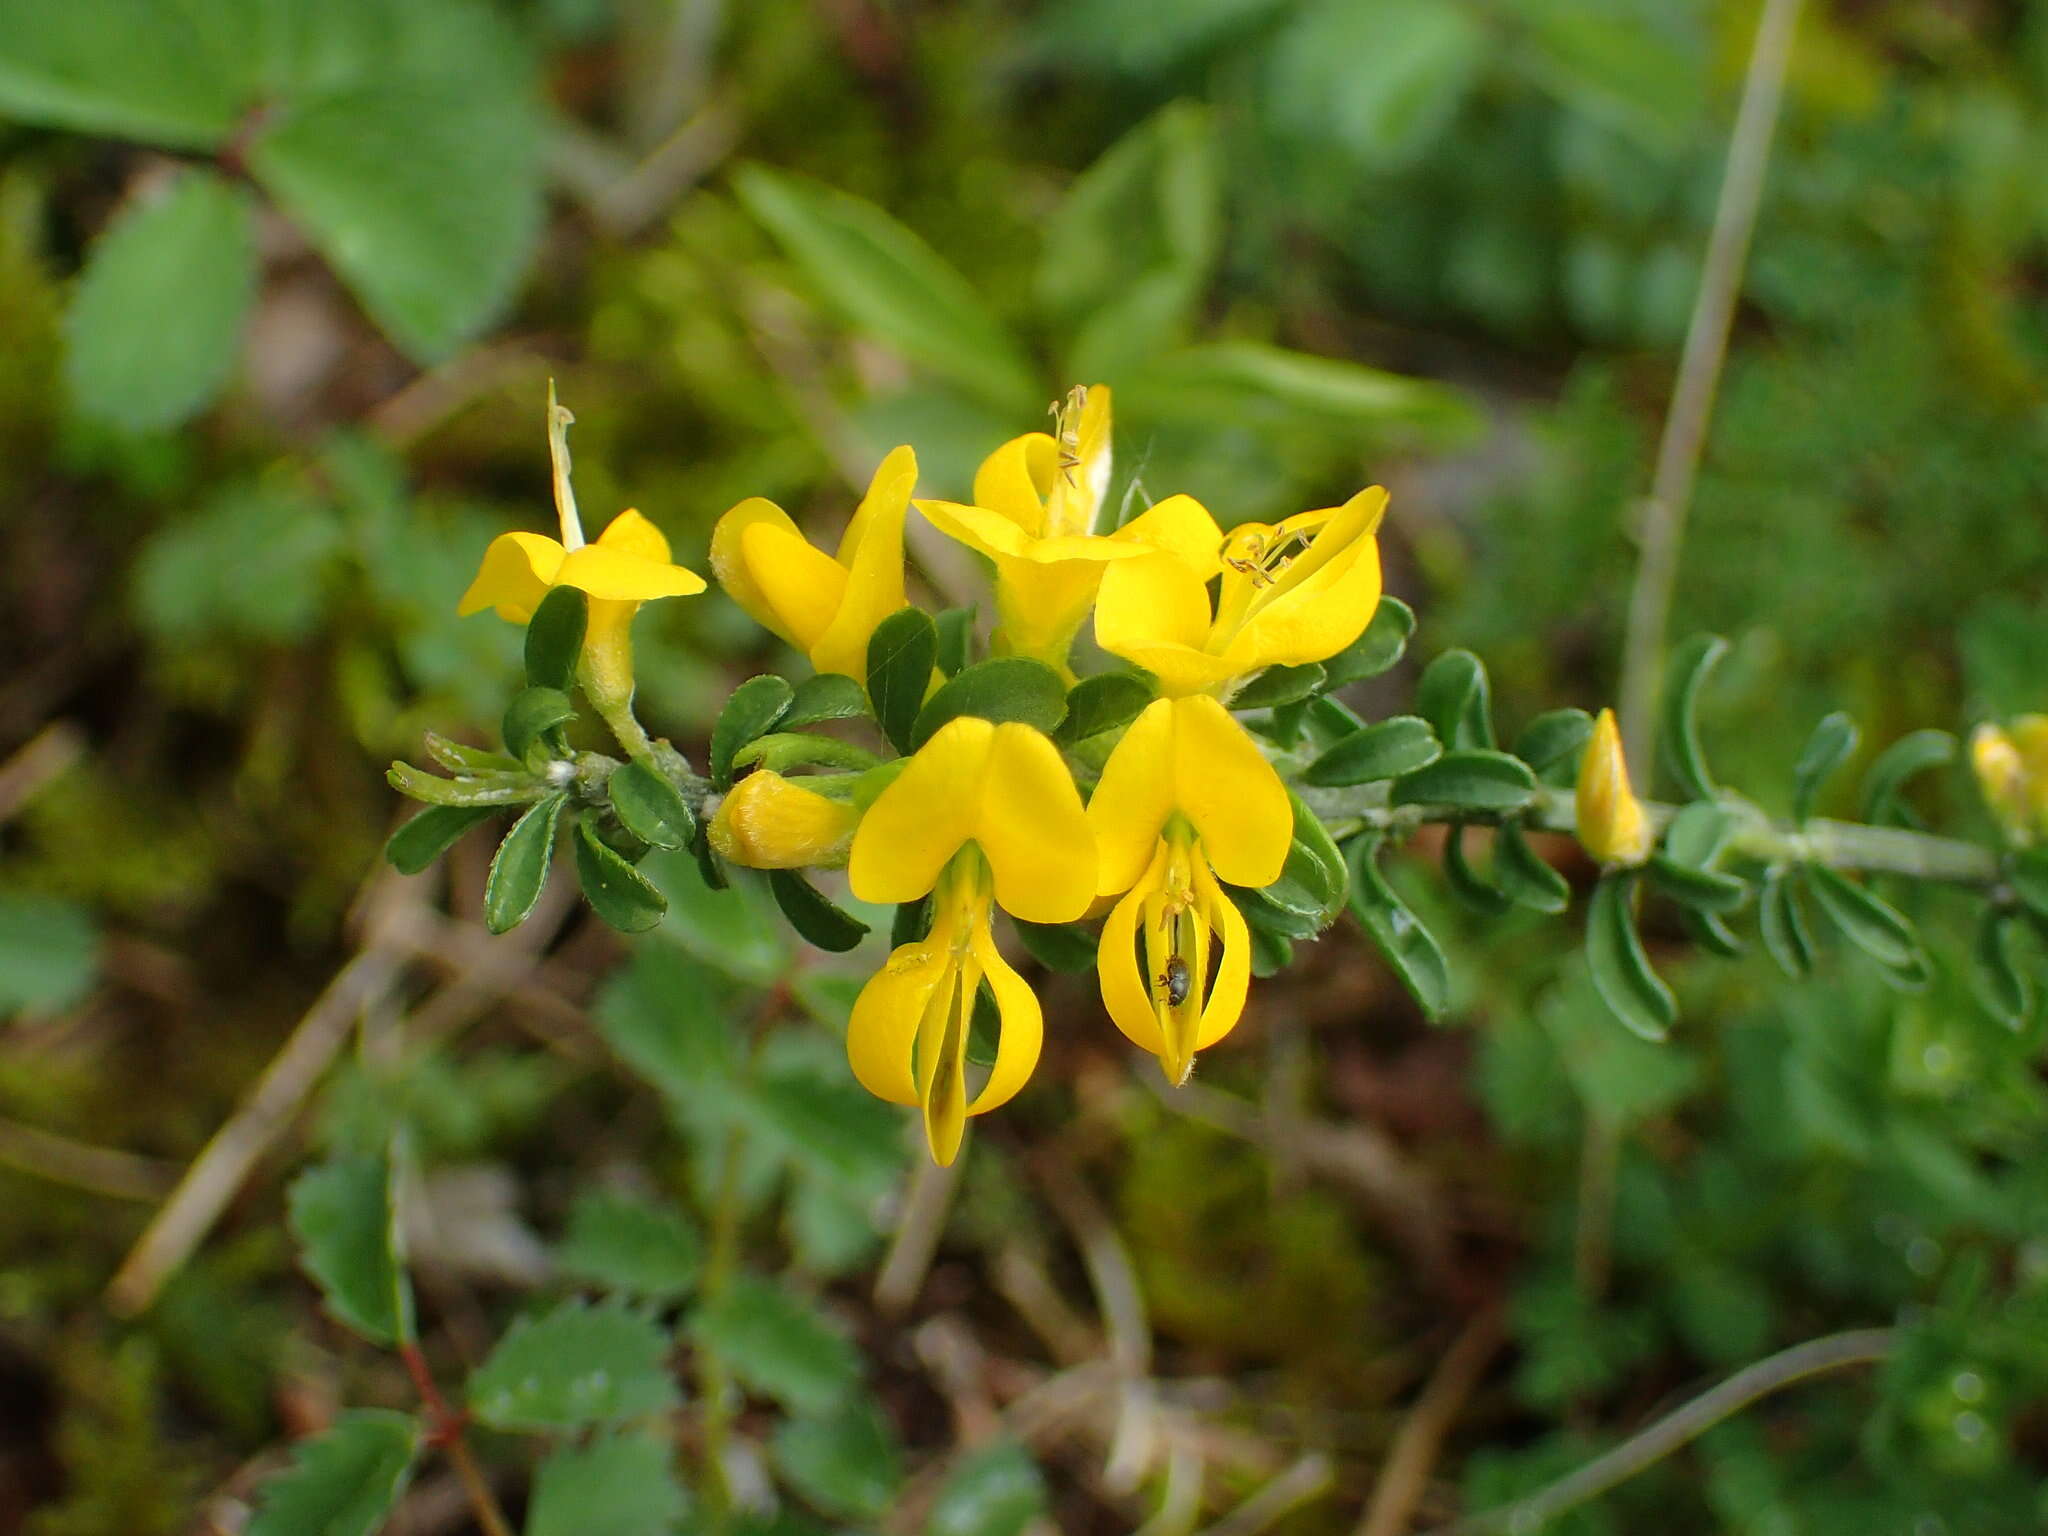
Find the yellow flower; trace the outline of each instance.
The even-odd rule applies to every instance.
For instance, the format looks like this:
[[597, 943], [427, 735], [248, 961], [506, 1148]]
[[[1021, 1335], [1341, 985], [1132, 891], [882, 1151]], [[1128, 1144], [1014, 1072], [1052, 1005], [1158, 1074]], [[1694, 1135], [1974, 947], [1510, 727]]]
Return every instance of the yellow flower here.
[[1655, 834], [1646, 811], [1632, 791], [1618, 727], [1612, 709], [1602, 709], [1581, 761], [1576, 790], [1576, 831], [1580, 842], [1595, 859], [1608, 865], [1633, 866], [1646, 862], [1655, 844]]
[[1170, 497], [1106, 537], [1094, 534], [1111, 469], [1111, 393], [1106, 385], [1075, 388], [1057, 412], [1057, 435], [1030, 432], [1001, 446], [983, 462], [974, 479], [974, 505], [920, 500], [917, 508], [940, 530], [994, 561], [997, 576], [994, 645], [999, 652], [1038, 658], [1070, 677], [1065, 660], [1074, 636], [1095, 598], [1104, 565], [1160, 550], [1175, 554], [1207, 579], [1215, 574], [1221, 534], [1208, 514], [1189, 497]]
[[556, 504], [562, 532], [562, 540], [520, 531], [499, 536], [488, 546], [477, 575], [457, 606], [462, 616], [490, 608], [507, 621], [525, 625], [551, 588], [569, 585], [589, 594], [589, 617], [579, 671], [585, 688], [601, 709], [622, 707], [633, 692], [630, 623], [642, 602], [703, 592], [707, 583], [695, 573], [671, 562], [669, 543], [657, 527], [634, 509], [625, 510], [608, 525], [595, 543], [585, 544], [570, 479], [566, 430], [574, 416], [556, 403], [552, 382], [549, 389], [549, 432]]
[[1098, 895], [1124, 894], [1105, 922], [1098, 952], [1098, 980], [1110, 1017], [1131, 1041], [1158, 1056], [1169, 1083], [1185, 1082], [1196, 1052], [1220, 1040], [1236, 1024], [1245, 1002], [1250, 972], [1250, 936], [1244, 920], [1217, 880], [1256, 889], [1278, 879], [1290, 847], [1293, 821], [1291, 804], [1280, 778], [1245, 732], [1214, 697], [1196, 695], [1155, 701], [1135, 720], [1111, 754], [1087, 810], [1098, 848]]
[[[948, 722], [916, 753], [863, 816], [852, 846], [848, 877], [854, 894], [867, 902], [904, 903], [935, 895], [933, 926], [924, 939], [898, 947], [855, 1002], [848, 1033], [849, 1058], [858, 1080], [881, 1099], [921, 1107], [931, 1155], [943, 1166], [958, 1156], [966, 1118], [1000, 1106], [1021, 1088], [1035, 1066], [1044, 1031], [1036, 996], [996, 950], [990, 926], [995, 904], [1029, 922], [1063, 922], [1082, 917], [1096, 893], [1096, 859], [1090, 825], [1064, 762], [1048, 738], [1027, 726], [962, 717]], [[966, 1052], [976, 998], [984, 980], [993, 994], [1000, 1021], [996, 1059], [984, 1084], [970, 1097], [966, 1081]]]
[[2014, 718], [2009, 731], [1993, 722], [1979, 725], [1970, 737], [1970, 761], [1985, 801], [2010, 840], [2024, 847], [2048, 832], [2048, 716], [2030, 714]]
[[1276, 525], [1243, 524], [1222, 541], [1220, 583], [1213, 613], [1204, 575], [1161, 553], [1120, 561], [1103, 573], [1094, 629], [1101, 647], [1153, 671], [1167, 695], [1229, 692], [1236, 682], [1272, 665], [1298, 665], [1327, 658], [1354, 642], [1372, 620], [1382, 590], [1376, 531], [1388, 500], [1384, 488], [1371, 487], [1341, 506], [1299, 514]]
[[772, 771], [759, 770], [740, 780], [720, 803], [707, 832], [713, 850], [732, 863], [755, 869], [794, 869], [808, 866], [835, 867], [845, 862], [860, 810], [854, 804], [828, 797]]
[[744, 500], [722, 516], [712, 535], [710, 557], [715, 577], [746, 613], [806, 655], [817, 670], [865, 679], [867, 644], [877, 624], [904, 606], [903, 527], [918, 469], [913, 451], [907, 445], [891, 451], [876, 471], [832, 558], [808, 542], [782, 508], [760, 497]]

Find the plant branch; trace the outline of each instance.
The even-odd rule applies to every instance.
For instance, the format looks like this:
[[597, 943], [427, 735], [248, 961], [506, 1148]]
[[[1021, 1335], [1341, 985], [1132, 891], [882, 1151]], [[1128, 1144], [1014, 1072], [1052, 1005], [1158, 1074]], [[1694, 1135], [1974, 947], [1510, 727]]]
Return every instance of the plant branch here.
[[466, 1415], [451, 1406], [440, 1390], [417, 1343], [409, 1339], [399, 1341], [398, 1352], [429, 1416], [429, 1441], [445, 1453], [462, 1484], [474, 1514], [487, 1536], [514, 1536], [513, 1529], [468, 1446], [465, 1433]]

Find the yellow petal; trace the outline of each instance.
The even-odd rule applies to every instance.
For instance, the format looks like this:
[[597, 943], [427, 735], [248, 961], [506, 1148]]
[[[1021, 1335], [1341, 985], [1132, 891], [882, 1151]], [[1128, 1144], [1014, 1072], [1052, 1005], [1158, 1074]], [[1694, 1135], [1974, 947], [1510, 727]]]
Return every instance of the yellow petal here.
[[1194, 878], [1195, 893], [1206, 919], [1219, 935], [1220, 954], [1216, 974], [1204, 1005], [1194, 1049], [1205, 1049], [1222, 1039], [1238, 1022], [1247, 999], [1250, 970], [1251, 942], [1247, 924], [1236, 906], [1218, 886], [1207, 865], [1199, 856], [1195, 861]]
[[[1025, 724], [1006, 722], [995, 726], [979, 782], [981, 803], [972, 834], [993, 873], [996, 900], [1007, 912], [1029, 921], [1051, 924], [1079, 919], [1096, 895], [1096, 854], [1088, 820], [1066, 764], [1048, 737]], [[942, 728], [932, 742], [962, 722], [957, 720]], [[904, 783], [900, 778], [887, 794], [894, 794]]]
[[1212, 617], [1208, 594], [1201, 578], [1176, 556], [1149, 550], [1141, 558], [1120, 560], [1105, 568], [1096, 606], [1095, 627], [1097, 642], [1106, 650], [1148, 666], [1138, 652], [1199, 651], [1207, 639]]
[[671, 552], [669, 542], [659, 528], [635, 509], [629, 508], [615, 517], [595, 543], [605, 548], [663, 565], [671, 562]]
[[978, 1115], [1006, 1103], [1025, 1085], [1035, 1068], [1042, 1049], [1043, 1031], [1042, 1011], [1034, 993], [996, 949], [985, 915], [972, 931], [972, 953], [979, 962], [996, 1001], [1000, 1019], [997, 1055], [989, 1076], [966, 1110], [969, 1115]]
[[1644, 863], [1654, 846], [1654, 832], [1646, 813], [1632, 791], [1618, 727], [1612, 709], [1602, 709], [1582, 758], [1576, 790], [1576, 830], [1580, 842], [1594, 858], [1604, 863], [1628, 866]]
[[1162, 828], [1173, 809], [1177, 781], [1173, 768], [1175, 725], [1173, 700], [1161, 699], [1147, 706], [1126, 730], [1107, 760], [1087, 807], [1088, 820], [1095, 837], [1098, 863], [1096, 886], [1098, 895], [1113, 895], [1137, 884], [1154, 858]]
[[1154, 855], [1144, 876], [1111, 910], [1100, 936], [1097, 965], [1099, 985], [1104, 1005], [1119, 1030], [1138, 1047], [1157, 1056], [1164, 1048], [1152, 992], [1137, 955], [1137, 926], [1145, 900], [1161, 879], [1167, 857], [1167, 845], [1162, 841], [1155, 846]]
[[593, 599], [589, 602], [586, 632], [577, 677], [594, 704], [606, 709], [621, 707], [630, 701], [635, 689], [630, 630], [631, 622], [641, 604], [637, 602]]
[[1095, 600], [1102, 567], [1094, 562], [1076, 560], [1052, 565], [1001, 557], [997, 558], [997, 622], [994, 640], [1000, 653], [1038, 658], [1068, 677], [1067, 659], [1074, 637]]
[[956, 961], [928, 1002], [917, 1040], [917, 1071], [925, 1131], [931, 1155], [938, 1166], [951, 1166], [962, 1144], [968, 1107], [965, 1083], [966, 1054], [975, 986], [973, 977], [959, 975]]
[[1199, 834], [1208, 859], [1222, 879], [1252, 889], [1269, 885], [1279, 877], [1292, 840], [1293, 812], [1283, 782], [1243, 727], [1212, 697], [1198, 695], [1174, 700], [1173, 798]]
[[1223, 534], [1209, 512], [1195, 499], [1182, 493], [1164, 499], [1115, 532], [1112, 539], [1134, 543], [1179, 557], [1205, 582], [1219, 572]]
[[1045, 495], [1045, 533], [1086, 535], [1092, 532], [1111, 474], [1111, 394], [1107, 386], [1098, 384], [1074, 391], [1059, 411], [1060, 437], [1055, 446], [1060, 452], [1050, 488]]
[[730, 862], [755, 869], [786, 869], [833, 864], [843, 859], [860, 814], [852, 804], [829, 798], [773, 772], [763, 770], [741, 779], [720, 803], [707, 832], [713, 848]]
[[899, 903], [915, 900], [932, 890], [942, 869], [966, 841], [977, 835], [981, 792], [998, 727], [984, 720], [960, 716], [941, 727], [910, 760], [867, 811], [854, 838], [848, 873], [854, 895], [867, 902]]
[[1039, 432], [1026, 434], [1003, 444], [985, 459], [975, 475], [973, 495], [976, 506], [993, 511], [1027, 534], [1035, 537], [1044, 530], [1044, 500], [1052, 485], [1058, 458], [1057, 444], [1051, 436]]
[[466, 616], [490, 606], [502, 619], [525, 624], [553, 584], [567, 554], [561, 543], [545, 536], [520, 531], [497, 536], [488, 546], [475, 579], [458, 603], [458, 614]]
[[746, 528], [739, 538], [743, 560], [768, 616], [765, 625], [807, 654], [824, 637], [844, 598], [847, 581], [845, 569], [798, 534], [762, 520]]
[[[727, 511], [714, 526], [710, 543], [710, 564], [717, 582], [753, 620], [778, 633], [774, 616], [749, 567], [742, 545], [746, 530], [757, 525], [776, 527], [800, 539], [801, 531], [781, 508], [763, 497], [747, 498]], [[781, 637], [794, 643], [785, 633]]]
[[683, 567], [654, 561], [595, 543], [570, 552], [563, 561], [554, 584], [574, 586], [586, 591], [593, 599], [640, 602], [701, 593], [707, 585], [701, 577]]
[[841, 596], [829, 625], [808, 650], [813, 665], [820, 671], [865, 677], [867, 643], [881, 621], [905, 606], [903, 528], [918, 470], [914, 452], [905, 445], [892, 451], [879, 467], [838, 548], [837, 563], [847, 572]]
[[1298, 665], [1335, 655], [1358, 638], [1373, 619], [1381, 593], [1381, 571], [1374, 528], [1386, 501], [1385, 492], [1376, 486], [1354, 498], [1275, 584], [1282, 589], [1255, 607], [1225, 651], [1233, 663], [1236, 676], [1270, 665]]
[[867, 1091], [889, 1102], [912, 1106], [920, 1101], [913, 1070], [916, 1035], [928, 1005], [948, 969], [944, 948], [927, 941], [899, 946], [859, 993], [850, 1017], [847, 1040], [849, 1060], [857, 1079]]

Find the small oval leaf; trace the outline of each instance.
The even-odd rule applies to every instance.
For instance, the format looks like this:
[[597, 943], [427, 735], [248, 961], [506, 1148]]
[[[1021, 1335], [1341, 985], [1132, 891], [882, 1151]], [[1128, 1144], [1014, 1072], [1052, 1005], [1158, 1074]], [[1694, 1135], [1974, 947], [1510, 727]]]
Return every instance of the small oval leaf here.
[[552, 754], [564, 748], [559, 728], [575, 718], [577, 711], [571, 698], [560, 689], [548, 687], [529, 687], [514, 695], [503, 717], [502, 732], [508, 751], [523, 762], [530, 760], [537, 747], [542, 747]]
[[1440, 740], [1451, 749], [1491, 749], [1496, 745], [1491, 720], [1490, 689], [1484, 664], [1470, 651], [1455, 649], [1436, 656], [1418, 679], [1415, 696], [1417, 714], [1430, 723]]
[[1156, 688], [1149, 676], [1126, 672], [1111, 672], [1081, 679], [1068, 693], [1065, 701], [1066, 713], [1054, 736], [1062, 745], [1070, 745], [1129, 723], [1156, 698]]
[[1515, 740], [1513, 752], [1540, 775], [1568, 765], [1574, 770], [1593, 731], [1593, 718], [1583, 709], [1563, 708], [1541, 714], [1529, 722]]
[[563, 584], [551, 589], [536, 608], [528, 624], [524, 645], [524, 664], [529, 685], [566, 691], [574, 681], [588, 621], [588, 597], [581, 589]]
[[432, 806], [408, 820], [392, 834], [385, 847], [385, 858], [400, 872], [407, 875], [420, 874], [474, 826], [498, 813], [494, 806]]
[[1534, 775], [1524, 762], [1502, 753], [1487, 751], [1449, 751], [1435, 761], [1393, 781], [1390, 803], [1442, 805], [1455, 810], [1501, 813], [1516, 810], [1527, 804], [1535, 793]]
[[1096, 967], [1097, 941], [1086, 929], [1074, 924], [1039, 924], [1013, 918], [1013, 924], [1026, 950], [1048, 969], [1069, 974], [1084, 973]]
[[833, 903], [795, 871], [777, 869], [767, 872], [770, 889], [784, 915], [801, 936], [817, 948], [836, 953], [845, 952], [855, 948], [870, 930], [867, 926]]
[[1465, 851], [1465, 835], [1470, 829], [1468, 823], [1454, 822], [1447, 827], [1443, 853], [1443, 865], [1447, 883], [1455, 896], [1471, 910], [1483, 916], [1498, 916], [1512, 909], [1513, 901], [1479, 874], [1470, 863]]
[[1630, 901], [1635, 879], [1630, 871], [1607, 874], [1596, 884], [1589, 909], [1586, 937], [1587, 957], [1595, 987], [1612, 1012], [1627, 1028], [1644, 1039], [1660, 1042], [1667, 1038], [1677, 1013], [1674, 996], [1652, 967], [1641, 943]]
[[947, 677], [955, 676], [967, 668], [976, 611], [973, 606], [956, 606], [942, 611], [934, 617], [937, 640], [936, 665]]
[[621, 932], [643, 932], [657, 925], [667, 910], [667, 899], [625, 858], [602, 840], [590, 819], [581, 817], [576, 824], [575, 849], [578, 877], [585, 898], [601, 920]]
[[607, 784], [608, 797], [620, 823], [639, 840], [651, 846], [673, 850], [687, 847], [695, 836], [695, 818], [679, 787], [644, 760], [634, 759], [612, 772]]
[[1258, 674], [1229, 700], [1232, 710], [1246, 710], [1275, 707], [1309, 698], [1322, 690], [1327, 675], [1320, 664], [1309, 663], [1301, 666], [1272, 666]]
[[1759, 901], [1759, 929], [1766, 948], [1789, 978], [1799, 980], [1811, 974], [1813, 963], [1813, 945], [1799, 897], [1797, 876], [1781, 871], [1767, 877]]
[[1398, 598], [1382, 596], [1370, 625], [1352, 645], [1321, 663], [1325, 671], [1324, 688], [1334, 689], [1385, 673], [1400, 661], [1415, 626], [1414, 612]]
[[1746, 946], [1741, 938], [1715, 913], [1690, 906], [1680, 906], [1679, 913], [1682, 921], [1696, 942], [1712, 952], [1728, 958], [1738, 957], [1745, 952]]
[[1816, 724], [1794, 767], [1793, 820], [1803, 822], [1809, 818], [1819, 792], [1825, 783], [1855, 751], [1860, 739], [1860, 729], [1846, 713], [1837, 711], [1826, 716]]
[[794, 701], [795, 691], [785, 679], [773, 674], [762, 674], [741, 684], [728, 699], [714, 727], [710, 746], [709, 775], [716, 788], [725, 789], [731, 786], [734, 754], [778, 724]]
[[1330, 746], [1301, 773], [1301, 782], [1312, 786], [1339, 787], [1399, 777], [1436, 761], [1442, 754], [1442, 746], [1428, 722], [1416, 716], [1394, 716], [1356, 732]]
[[997, 722], [1019, 722], [1049, 733], [1057, 727], [1066, 713], [1066, 688], [1057, 673], [1044, 663], [1028, 657], [999, 657], [970, 666], [940, 686], [919, 710], [910, 733], [910, 751], [920, 748], [944, 725], [956, 717], [972, 717]]
[[871, 635], [867, 650], [867, 690], [874, 714], [887, 739], [902, 753], [910, 753], [913, 728], [922, 707], [937, 658], [937, 631], [930, 617], [914, 606], [906, 606], [882, 621]]
[[1930, 769], [1945, 766], [1955, 760], [1958, 749], [1956, 738], [1946, 731], [1926, 729], [1912, 732], [1889, 745], [1869, 766], [1862, 781], [1861, 812], [1864, 821], [1876, 824], [1895, 824], [1915, 828], [1922, 826], [1921, 820], [1899, 797], [1908, 780]]
[[819, 673], [797, 683], [791, 703], [776, 724], [786, 731], [831, 720], [861, 718], [869, 714], [866, 696], [857, 679], [836, 673]]
[[1570, 888], [1564, 876], [1538, 855], [1530, 844], [1520, 821], [1509, 821], [1501, 824], [1495, 835], [1493, 877], [1501, 892], [1518, 905], [1551, 914], [1563, 913], [1569, 904]]
[[1973, 950], [1972, 987], [1982, 1006], [1999, 1022], [2015, 1032], [2023, 1028], [2032, 1012], [2033, 988], [2025, 972], [2012, 960], [2009, 937], [2010, 913], [1987, 908], [1978, 926]]
[[1896, 980], [1908, 980], [1924, 969], [1924, 962], [1912, 924], [1904, 915], [1863, 886], [1853, 883], [1825, 865], [1810, 865], [1805, 872], [1814, 897], [1846, 939], [1877, 961]]
[[1350, 909], [1431, 1022], [1442, 1018], [1450, 1002], [1449, 964], [1433, 935], [1385, 882], [1376, 864], [1382, 837], [1371, 835], [1354, 840], [1345, 850], [1350, 873]]
[[1738, 877], [1680, 862], [1661, 853], [1652, 856], [1647, 869], [1652, 881], [1661, 892], [1679, 903], [1711, 912], [1722, 913], [1737, 910], [1747, 902], [1749, 894], [1748, 884]]
[[492, 861], [486, 884], [484, 902], [486, 926], [491, 933], [502, 934], [519, 925], [531, 914], [549, 873], [558, 822], [567, 802], [567, 794], [555, 793], [534, 804], [509, 830]]
[[1728, 642], [1717, 635], [1703, 634], [1690, 637], [1673, 650], [1667, 669], [1664, 694], [1664, 724], [1659, 736], [1660, 751], [1689, 799], [1711, 800], [1717, 797], [1717, 789], [1708, 771], [1697, 731], [1697, 703], [1702, 685], [1728, 649]]

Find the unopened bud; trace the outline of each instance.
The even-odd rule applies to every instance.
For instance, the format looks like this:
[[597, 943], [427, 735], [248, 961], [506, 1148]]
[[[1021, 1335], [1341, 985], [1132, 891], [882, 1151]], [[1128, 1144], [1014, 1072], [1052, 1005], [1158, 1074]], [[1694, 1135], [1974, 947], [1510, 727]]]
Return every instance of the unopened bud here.
[[[2024, 846], [2034, 841], [2037, 819], [2034, 807], [2039, 792], [2031, 787], [2029, 765], [2014, 737], [1996, 723], [1983, 723], [1974, 730], [1970, 739], [1970, 764], [1985, 802], [2002, 829], [2014, 843]], [[2042, 719], [2036, 715], [2016, 723], [2016, 729]], [[2027, 733], [2039, 740], [2041, 734], [2038, 730]]]
[[860, 811], [852, 804], [827, 797], [769, 770], [760, 770], [739, 781], [718, 806], [709, 828], [709, 840], [716, 852], [734, 864], [757, 869], [794, 869], [809, 866], [836, 867], [845, 863]]
[[1630, 866], [1642, 864], [1650, 856], [1656, 837], [1646, 811], [1632, 791], [1618, 727], [1612, 709], [1602, 709], [1581, 761], [1576, 793], [1577, 836], [1587, 851], [1604, 864]]

